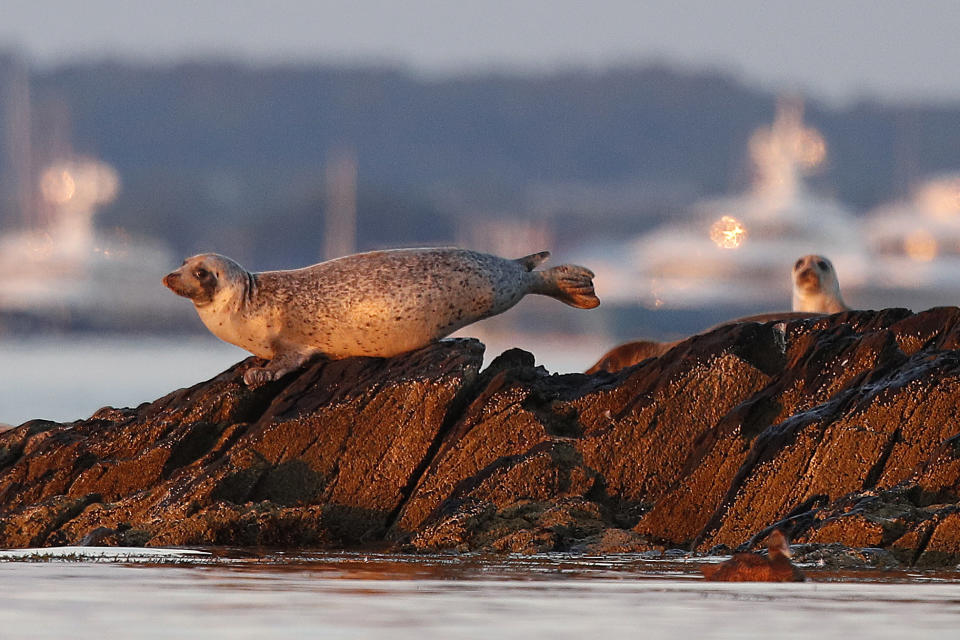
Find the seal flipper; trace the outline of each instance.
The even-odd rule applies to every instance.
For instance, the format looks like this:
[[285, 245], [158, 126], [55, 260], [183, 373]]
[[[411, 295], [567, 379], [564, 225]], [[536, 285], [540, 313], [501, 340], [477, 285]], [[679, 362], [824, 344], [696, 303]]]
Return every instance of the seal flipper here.
[[513, 260], [519, 264], [528, 272], [533, 271], [533, 269], [545, 261], [550, 257], [550, 251], [544, 251]]
[[244, 383], [249, 387], [256, 388], [270, 382], [275, 381], [307, 364], [310, 360], [321, 355], [320, 352], [291, 350], [277, 353], [263, 368], [256, 367], [248, 369], [243, 376]]
[[592, 279], [595, 273], [584, 267], [568, 263], [542, 271], [535, 272], [531, 275], [538, 277], [530, 292], [553, 297], [571, 306], [588, 309], [598, 307], [601, 301], [596, 296]]

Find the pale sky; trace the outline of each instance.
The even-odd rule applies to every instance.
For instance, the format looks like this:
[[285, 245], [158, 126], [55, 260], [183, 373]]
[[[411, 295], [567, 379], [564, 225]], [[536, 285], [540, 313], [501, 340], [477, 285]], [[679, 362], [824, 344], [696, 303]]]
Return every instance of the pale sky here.
[[255, 62], [392, 62], [426, 73], [454, 73], [465, 70], [591, 67], [659, 60], [694, 68], [723, 68], [751, 85], [772, 89], [802, 89], [817, 97], [844, 101], [867, 95], [906, 102], [925, 99], [960, 101], [960, 0], [466, 0], [65, 0], [3, 0], [0, 16], [0, 46], [18, 47], [36, 64], [115, 57], [163, 60], [195, 59], [209, 54]]

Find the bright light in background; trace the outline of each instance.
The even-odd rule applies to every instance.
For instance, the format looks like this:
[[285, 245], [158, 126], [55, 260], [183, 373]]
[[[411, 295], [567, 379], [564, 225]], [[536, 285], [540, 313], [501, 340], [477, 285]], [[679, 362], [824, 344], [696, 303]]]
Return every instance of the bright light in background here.
[[725, 249], [735, 249], [741, 246], [747, 237], [747, 231], [740, 221], [731, 216], [725, 215], [711, 225], [710, 232], [710, 239], [719, 247]]
[[29, 242], [33, 257], [40, 259], [49, 258], [53, 252], [76, 261], [73, 268], [77, 269], [91, 252], [107, 257], [113, 257], [112, 249], [95, 246], [95, 233], [92, 219], [97, 209], [112, 202], [116, 197], [120, 188], [119, 174], [113, 167], [99, 160], [83, 156], [61, 159], [46, 166], [40, 173], [36, 183], [43, 201], [48, 206], [49, 218], [43, 239]]
[[651, 296], [653, 298], [652, 307], [658, 309], [663, 307], [665, 303], [663, 296], [663, 287], [659, 280], [655, 278], [651, 279], [649, 288]]
[[804, 127], [795, 141], [794, 155], [801, 166], [808, 170], [816, 169], [822, 165], [827, 156], [827, 145], [825, 140], [821, 134], [816, 129], [809, 127]]
[[921, 187], [917, 194], [917, 199], [920, 206], [934, 217], [941, 219], [950, 219], [960, 214], [960, 177], [950, 177], [931, 181]]
[[44, 258], [48, 256], [53, 252], [54, 246], [54, 241], [49, 233], [40, 233], [27, 236], [27, 246], [30, 252], [39, 258]]
[[823, 135], [815, 128], [803, 125], [803, 108], [800, 100], [782, 98], [778, 103], [777, 119], [773, 125], [758, 128], [751, 136], [747, 144], [752, 160], [763, 169], [774, 164], [778, 169], [781, 165], [794, 166], [801, 170], [811, 172], [821, 167], [827, 157], [828, 147]]
[[107, 204], [114, 200], [119, 190], [119, 178], [117, 173], [110, 165], [91, 159], [81, 158], [79, 159], [56, 162], [45, 169], [40, 176], [40, 190], [45, 200], [52, 205], [73, 209], [85, 210], [91, 207]]
[[904, 239], [904, 252], [913, 260], [919, 262], [929, 262], [936, 258], [938, 251], [938, 243], [932, 234], [925, 229], [916, 229], [907, 235]]
[[65, 204], [73, 198], [76, 192], [76, 184], [69, 170], [57, 167], [50, 167], [41, 175], [40, 182], [41, 193], [47, 202], [56, 205], [61, 205]]

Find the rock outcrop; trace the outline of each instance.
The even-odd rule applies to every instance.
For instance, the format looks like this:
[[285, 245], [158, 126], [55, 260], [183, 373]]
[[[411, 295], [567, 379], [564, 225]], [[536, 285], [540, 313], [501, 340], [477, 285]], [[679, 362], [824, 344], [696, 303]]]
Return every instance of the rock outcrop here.
[[18, 547], [65, 544], [202, 545], [338, 548], [381, 546], [411, 550], [616, 551], [747, 549], [777, 526], [796, 543], [883, 549], [902, 563], [929, 566], [960, 562], [960, 309], [950, 307], [915, 314], [902, 309], [848, 312], [818, 319], [729, 325], [680, 343], [665, 354], [614, 374], [549, 375], [527, 352], [511, 349], [481, 372], [483, 346], [473, 340], [449, 340], [391, 360], [357, 358], [318, 364], [254, 391], [243, 386], [242, 373], [259, 362], [252, 357], [211, 380], [133, 409], [103, 409], [87, 420], [66, 424], [32, 421], [0, 435], [0, 546]]

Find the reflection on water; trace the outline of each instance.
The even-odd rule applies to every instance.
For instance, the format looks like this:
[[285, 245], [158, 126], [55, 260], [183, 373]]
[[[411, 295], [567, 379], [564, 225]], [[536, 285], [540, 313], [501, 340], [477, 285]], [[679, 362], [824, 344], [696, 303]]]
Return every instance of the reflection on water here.
[[809, 572], [816, 584], [723, 584], [703, 582], [694, 562], [646, 561], [631, 555], [591, 559], [561, 556], [497, 559], [474, 557], [431, 557], [342, 554], [322, 554], [227, 560], [213, 565], [155, 565], [82, 562], [0, 563], [0, 581], [17, 587], [0, 600], [0, 624], [4, 637], [79, 638], [108, 636], [148, 638], [276, 638], [280, 637], [399, 638], [606, 638], [790, 637], [844, 637], [901, 638], [912, 635], [951, 637], [960, 621], [960, 574], [871, 573], [874, 582], [863, 582], [864, 576]]

